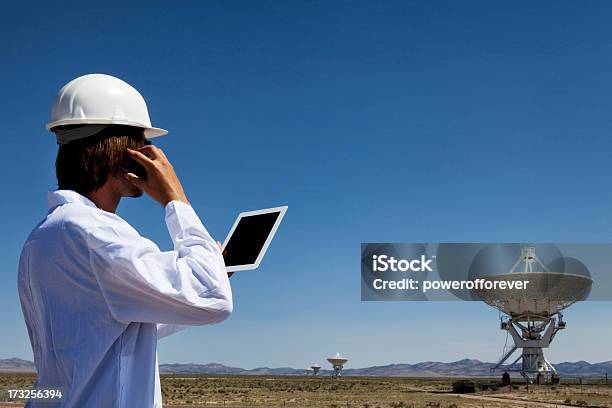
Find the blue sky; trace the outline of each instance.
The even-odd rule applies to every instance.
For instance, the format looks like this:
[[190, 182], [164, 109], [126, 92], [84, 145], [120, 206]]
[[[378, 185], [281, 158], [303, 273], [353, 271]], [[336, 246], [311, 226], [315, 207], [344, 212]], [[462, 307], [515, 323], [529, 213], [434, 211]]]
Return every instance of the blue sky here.
[[[234, 315], [221, 325], [193, 328], [160, 342], [160, 362], [219, 362], [248, 368], [267, 365], [303, 367], [340, 351], [350, 358], [350, 367], [428, 360], [451, 361], [467, 357], [491, 361], [499, 358], [506, 334], [498, 329], [498, 313], [480, 303], [360, 303], [360, 242], [610, 242], [612, 238], [611, 190], [612, 158], [612, 3], [602, 1], [428, 2], [295, 1], [291, 2], [184, 2], [174, 5], [164, 2], [129, 2], [83, 5], [10, 3], [0, 14], [3, 148], [0, 152], [5, 196], [0, 202], [5, 233], [0, 258], [0, 357], [32, 358], [16, 290], [16, 272], [20, 247], [33, 226], [46, 214], [46, 191], [55, 187], [53, 165], [56, 152], [55, 138], [44, 130], [55, 93], [65, 82], [85, 73], [108, 73], [135, 85], [147, 99], [153, 124], [170, 130], [168, 137], [156, 141], [172, 160], [191, 201], [212, 235], [224, 239], [238, 211], [288, 204], [290, 209], [259, 271], [236, 274], [232, 279], [235, 303]], [[577, 304], [565, 313], [568, 326], [547, 354], [551, 361], [612, 359], [607, 342], [612, 335], [612, 303]], [[117, 212], [163, 248], [170, 248], [161, 207], [147, 198], [124, 200]]]

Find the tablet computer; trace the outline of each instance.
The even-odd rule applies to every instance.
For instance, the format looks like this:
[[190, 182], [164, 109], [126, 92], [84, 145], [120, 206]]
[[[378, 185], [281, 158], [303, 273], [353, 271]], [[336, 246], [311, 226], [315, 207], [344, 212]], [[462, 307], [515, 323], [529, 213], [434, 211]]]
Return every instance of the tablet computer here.
[[229, 233], [222, 246], [222, 252], [228, 273], [229, 272], [252, 270], [258, 267], [268, 248], [288, 207], [284, 206], [280, 207], [259, 210], [240, 213]]

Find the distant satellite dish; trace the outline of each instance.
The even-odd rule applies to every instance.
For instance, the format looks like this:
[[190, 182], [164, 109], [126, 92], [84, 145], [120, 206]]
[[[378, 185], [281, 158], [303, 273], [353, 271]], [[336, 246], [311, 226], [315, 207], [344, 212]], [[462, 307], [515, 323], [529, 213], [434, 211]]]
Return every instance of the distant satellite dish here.
[[341, 372], [343, 368], [343, 366], [347, 363], [348, 359], [341, 357], [339, 353], [337, 353], [336, 356], [328, 358], [327, 360], [332, 366], [333, 370], [332, 375], [333, 377], [337, 377], [341, 376]]

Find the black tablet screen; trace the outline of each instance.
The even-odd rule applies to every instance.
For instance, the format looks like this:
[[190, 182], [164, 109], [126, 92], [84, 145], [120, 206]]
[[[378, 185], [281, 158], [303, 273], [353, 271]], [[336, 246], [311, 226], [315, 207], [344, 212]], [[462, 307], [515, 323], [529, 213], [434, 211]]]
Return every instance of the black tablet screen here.
[[280, 215], [280, 211], [276, 212], [247, 216], [241, 218], [229, 241], [224, 249], [223, 254], [226, 266], [234, 266], [254, 264], [256, 261], [276, 221]]

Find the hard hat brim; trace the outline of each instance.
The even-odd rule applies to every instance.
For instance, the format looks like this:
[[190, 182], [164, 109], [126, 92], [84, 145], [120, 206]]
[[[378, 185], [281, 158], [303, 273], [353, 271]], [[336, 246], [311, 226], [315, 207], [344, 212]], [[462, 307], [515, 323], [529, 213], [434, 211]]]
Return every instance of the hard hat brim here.
[[160, 128], [150, 127], [152, 128], [144, 128], [144, 134], [147, 139], [155, 138], [156, 137], [164, 136], [168, 134], [168, 131], [164, 129]]
[[67, 125], [86, 125], [90, 124], [109, 125], [122, 125], [143, 128], [145, 137], [149, 139], [162, 136], [167, 135], [168, 131], [164, 129], [155, 127], [148, 126], [138, 122], [121, 120], [90, 119], [69, 119], [67, 120], [61, 120], [49, 123], [46, 126], [47, 130], [52, 132], [55, 127]]

